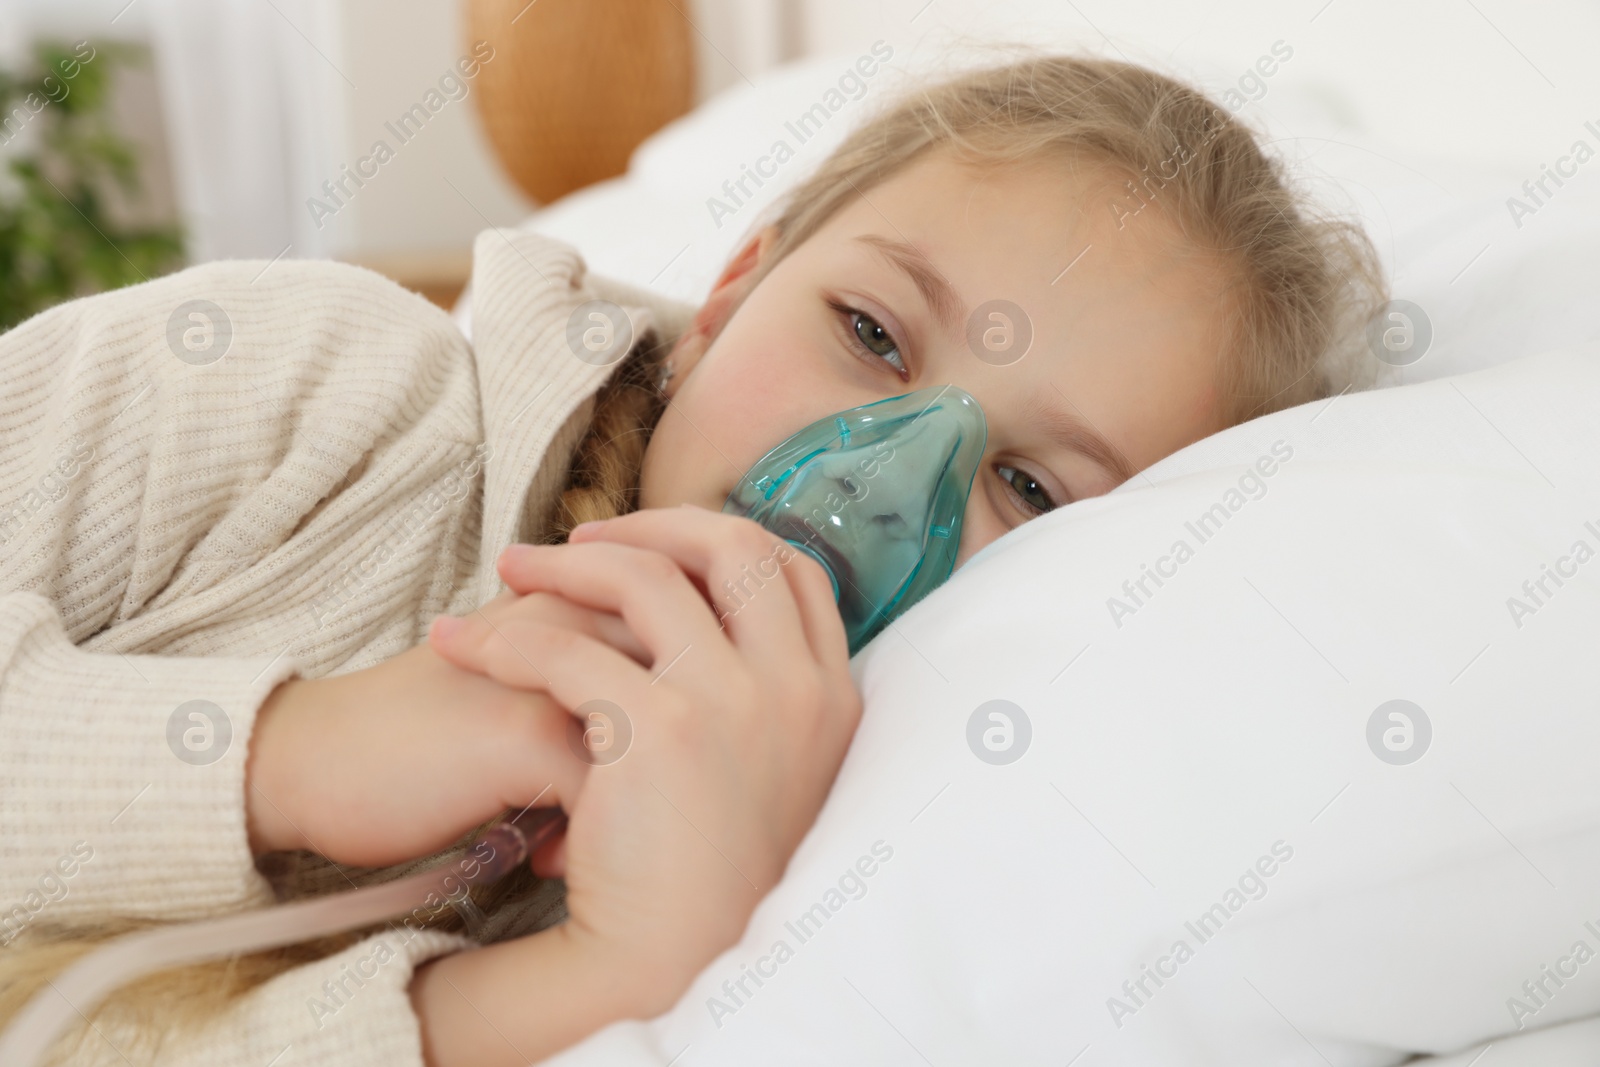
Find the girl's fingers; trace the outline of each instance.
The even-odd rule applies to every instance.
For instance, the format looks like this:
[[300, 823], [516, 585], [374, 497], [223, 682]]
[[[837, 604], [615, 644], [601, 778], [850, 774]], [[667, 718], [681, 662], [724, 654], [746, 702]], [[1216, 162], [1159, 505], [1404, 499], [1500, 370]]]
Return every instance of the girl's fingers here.
[[796, 667], [796, 651], [805, 652], [808, 642], [795, 598], [783, 571], [784, 562], [796, 554], [794, 549], [754, 523], [696, 509], [654, 509], [647, 522], [636, 524], [633, 539], [586, 537], [568, 546], [577, 549], [627, 545], [667, 556], [682, 572], [703, 584], [731, 641], [757, 668], [773, 678]]
[[446, 639], [452, 663], [514, 688], [545, 692], [574, 714], [581, 714], [585, 703], [598, 699], [610, 700], [631, 716], [633, 709], [645, 707], [652, 699], [650, 674], [626, 655], [590, 636], [533, 619], [519, 618], [512, 614], [491, 623], [476, 616], [462, 620], [462, 625]]
[[485, 737], [487, 744], [478, 763], [479, 772], [486, 773], [498, 764], [500, 768], [498, 778], [506, 783], [500, 798], [504, 808], [520, 809], [532, 803], [572, 810], [584, 783], [590, 764], [567, 744], [570, 716], [555, 700], [539, 698], [540, 706], [529, 712], [514, 729]]
[[[615, 543], [597, 542], [587, 544], [552, 546], [515, 546], [507, 551], [506, 572], [514, 572], [519, 590], [552, 592], [588, 608], [618, 614], [652, 654], [652, 667], [658, 675], [667, 668], [701, 678], [704, 686], [714, 687], [738, 668], [738, 656], [704, 598], [674, 562], [660, 553]], [[681, 656], [685, 662], [673, 666]], [[506, 610], [515, 613], [516, 604]]]
[[[645, 509], [575, 531], [569, 543], [584, 544], [605, 541], [659, 550], [702, 581], [725, 613], [724, 622], [739, 645], [757, 651], [753, 644], [764, 626], [782, 642], [795, 639], [786, 622], [797, 614], [800, 628], [816, 662], [822, 665], [830, 679], [839, 684], [848, 676], [848, 643], [829, 579], [819, 563], [751, 520], [695, 507]], [[775, 651], [790, 657], [793, 644], [778, 644]]]
[[[597, 611], [550, 593], [532, 592], [525, 597], [529, 602], [522, 610], [530, 610], [534, 617], [583, 632], [622, 651], [642, 665], [648, 666], [653, 656], [620, 616], [609, 612]], [[498, 617], [497, 605], [503, 605], [519, 599], [519, 591], [514, 588], [487, 602], [481, 610], [491, 617]]]
[[563, 832], [546, 841], [536, 849], [529, 859], [530, 867], [537, 876], [545, 878], [555, 878], [564, 877], [566, 873], [566, 834]]
[[438, 616], [430, 626], [429, 643], [442, 657], [458, 668], [484, 675], [506, 686], [533, 692], [550, 692], [548, 678], [529, 655], [543, 656], [542, 652], [532, 646], [533, 635], [529, 633], [530, 620], [509, 618], [497, 612], [498, 619], [491, 619], [480, 611], [464, 617]]

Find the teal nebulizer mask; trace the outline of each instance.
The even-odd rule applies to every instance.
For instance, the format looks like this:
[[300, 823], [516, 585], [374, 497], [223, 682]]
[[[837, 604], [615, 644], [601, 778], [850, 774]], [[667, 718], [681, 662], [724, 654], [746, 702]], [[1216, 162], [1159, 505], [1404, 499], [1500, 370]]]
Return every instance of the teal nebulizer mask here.
[[954, 569], [966, 504], [986, 443], [986, 420], [976, 398], [952, 385], [929, 388], [828, 415], [786, 439], [758, 460], [726, 500], [722, 511], [748, 517], [817, 560], [831, 579], [853, 655], [890, 622], [947, 579]]

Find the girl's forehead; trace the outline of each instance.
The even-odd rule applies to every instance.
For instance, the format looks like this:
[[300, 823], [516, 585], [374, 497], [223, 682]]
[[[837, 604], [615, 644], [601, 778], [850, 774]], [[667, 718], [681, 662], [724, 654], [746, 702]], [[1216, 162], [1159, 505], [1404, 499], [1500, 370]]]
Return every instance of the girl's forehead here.
[[1140, 196], [1126, 174], [1109, 164], [1083, 154], [1062, 152], [1002, 163], [970, 160], [944, 148], [926, 153], [870, 189], [850, 198], [819, 232], [841, 242], [873, 233], [920, 249], [954, 283], [1027, 291], [1041, 285], [1059, 294], [1067, 281], [1081, 281], [1085, 268], [1154, 280], [1182, 273], [1217, 280], [1217, 259], [1184, 236], [1165, 203]]
[[969, 317], [991, 301], [1006, 301], [1024, 310], [1039, 327], [1081, 328], [1094, 321], [1119, 321], [1130, 334], [1137, 335], [1155, 325], [1133, 319], [1157, 314], [1169, 320], [1216, 319], [1223, 305], [1223, 290], [1235, 272], [1222, 258], [1190, 241], [1156, 203], [1130, 216], [1122, 199], [1127, 193], [1114, 169], [1091, 161], [1045, 157], [1008, 164], [975, 164], [942, 152], [932, 153], [846, 203], [817, 233], [828, 256], [841, 256], [880, 273], [897, 273], [916, 286], [933, 318]]
[[877, 187], [882, 193], [869, 193], [856, 199], [875, 202], [885, 196], [909, 209], [937, 211], [946, 222], [956, 222], [972, 208], [1002, 211], [1024, 225], [1030, 220], [1065, 219], [1096, 211], [1114, 220], [1112, 205], [1117, 197], [1125, 195], [1133, 177], [1122, 168], [1091, 154], [1062, 150], [1005, 160], [979, 158], [944, 146], [928, 150], [881, 181]]

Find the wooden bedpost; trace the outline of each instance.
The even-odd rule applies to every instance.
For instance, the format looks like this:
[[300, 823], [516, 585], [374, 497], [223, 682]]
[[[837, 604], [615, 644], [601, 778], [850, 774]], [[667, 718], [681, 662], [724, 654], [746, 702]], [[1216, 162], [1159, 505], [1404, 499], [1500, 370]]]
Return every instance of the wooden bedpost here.
[[473, 96], [490, 140], [503, 166], [526, 194], [543, 205], [596, 181], [624, 173], [631, 151], [652, 132], [691, 109], [695, 87], [692, 29], [687, 20], [689, 0], [464, 0], [466, 41], [486, 40], [495, 49], [492, 61], [481, 66]]

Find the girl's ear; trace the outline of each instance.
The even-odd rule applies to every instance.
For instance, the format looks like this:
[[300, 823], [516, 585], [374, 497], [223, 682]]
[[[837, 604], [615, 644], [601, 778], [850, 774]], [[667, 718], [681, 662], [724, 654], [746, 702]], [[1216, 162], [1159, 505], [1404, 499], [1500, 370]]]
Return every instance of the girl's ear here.
[[690, 328], [680, 337], [671, 354], [672, 375], [664, 392], [671, 397], [763, 274], [762, 267], [767, 261], [779, 235], [776, 227], [768, 226], [759, 231], [738, 252], [724, 269], [704, 303], [694, 316]]

